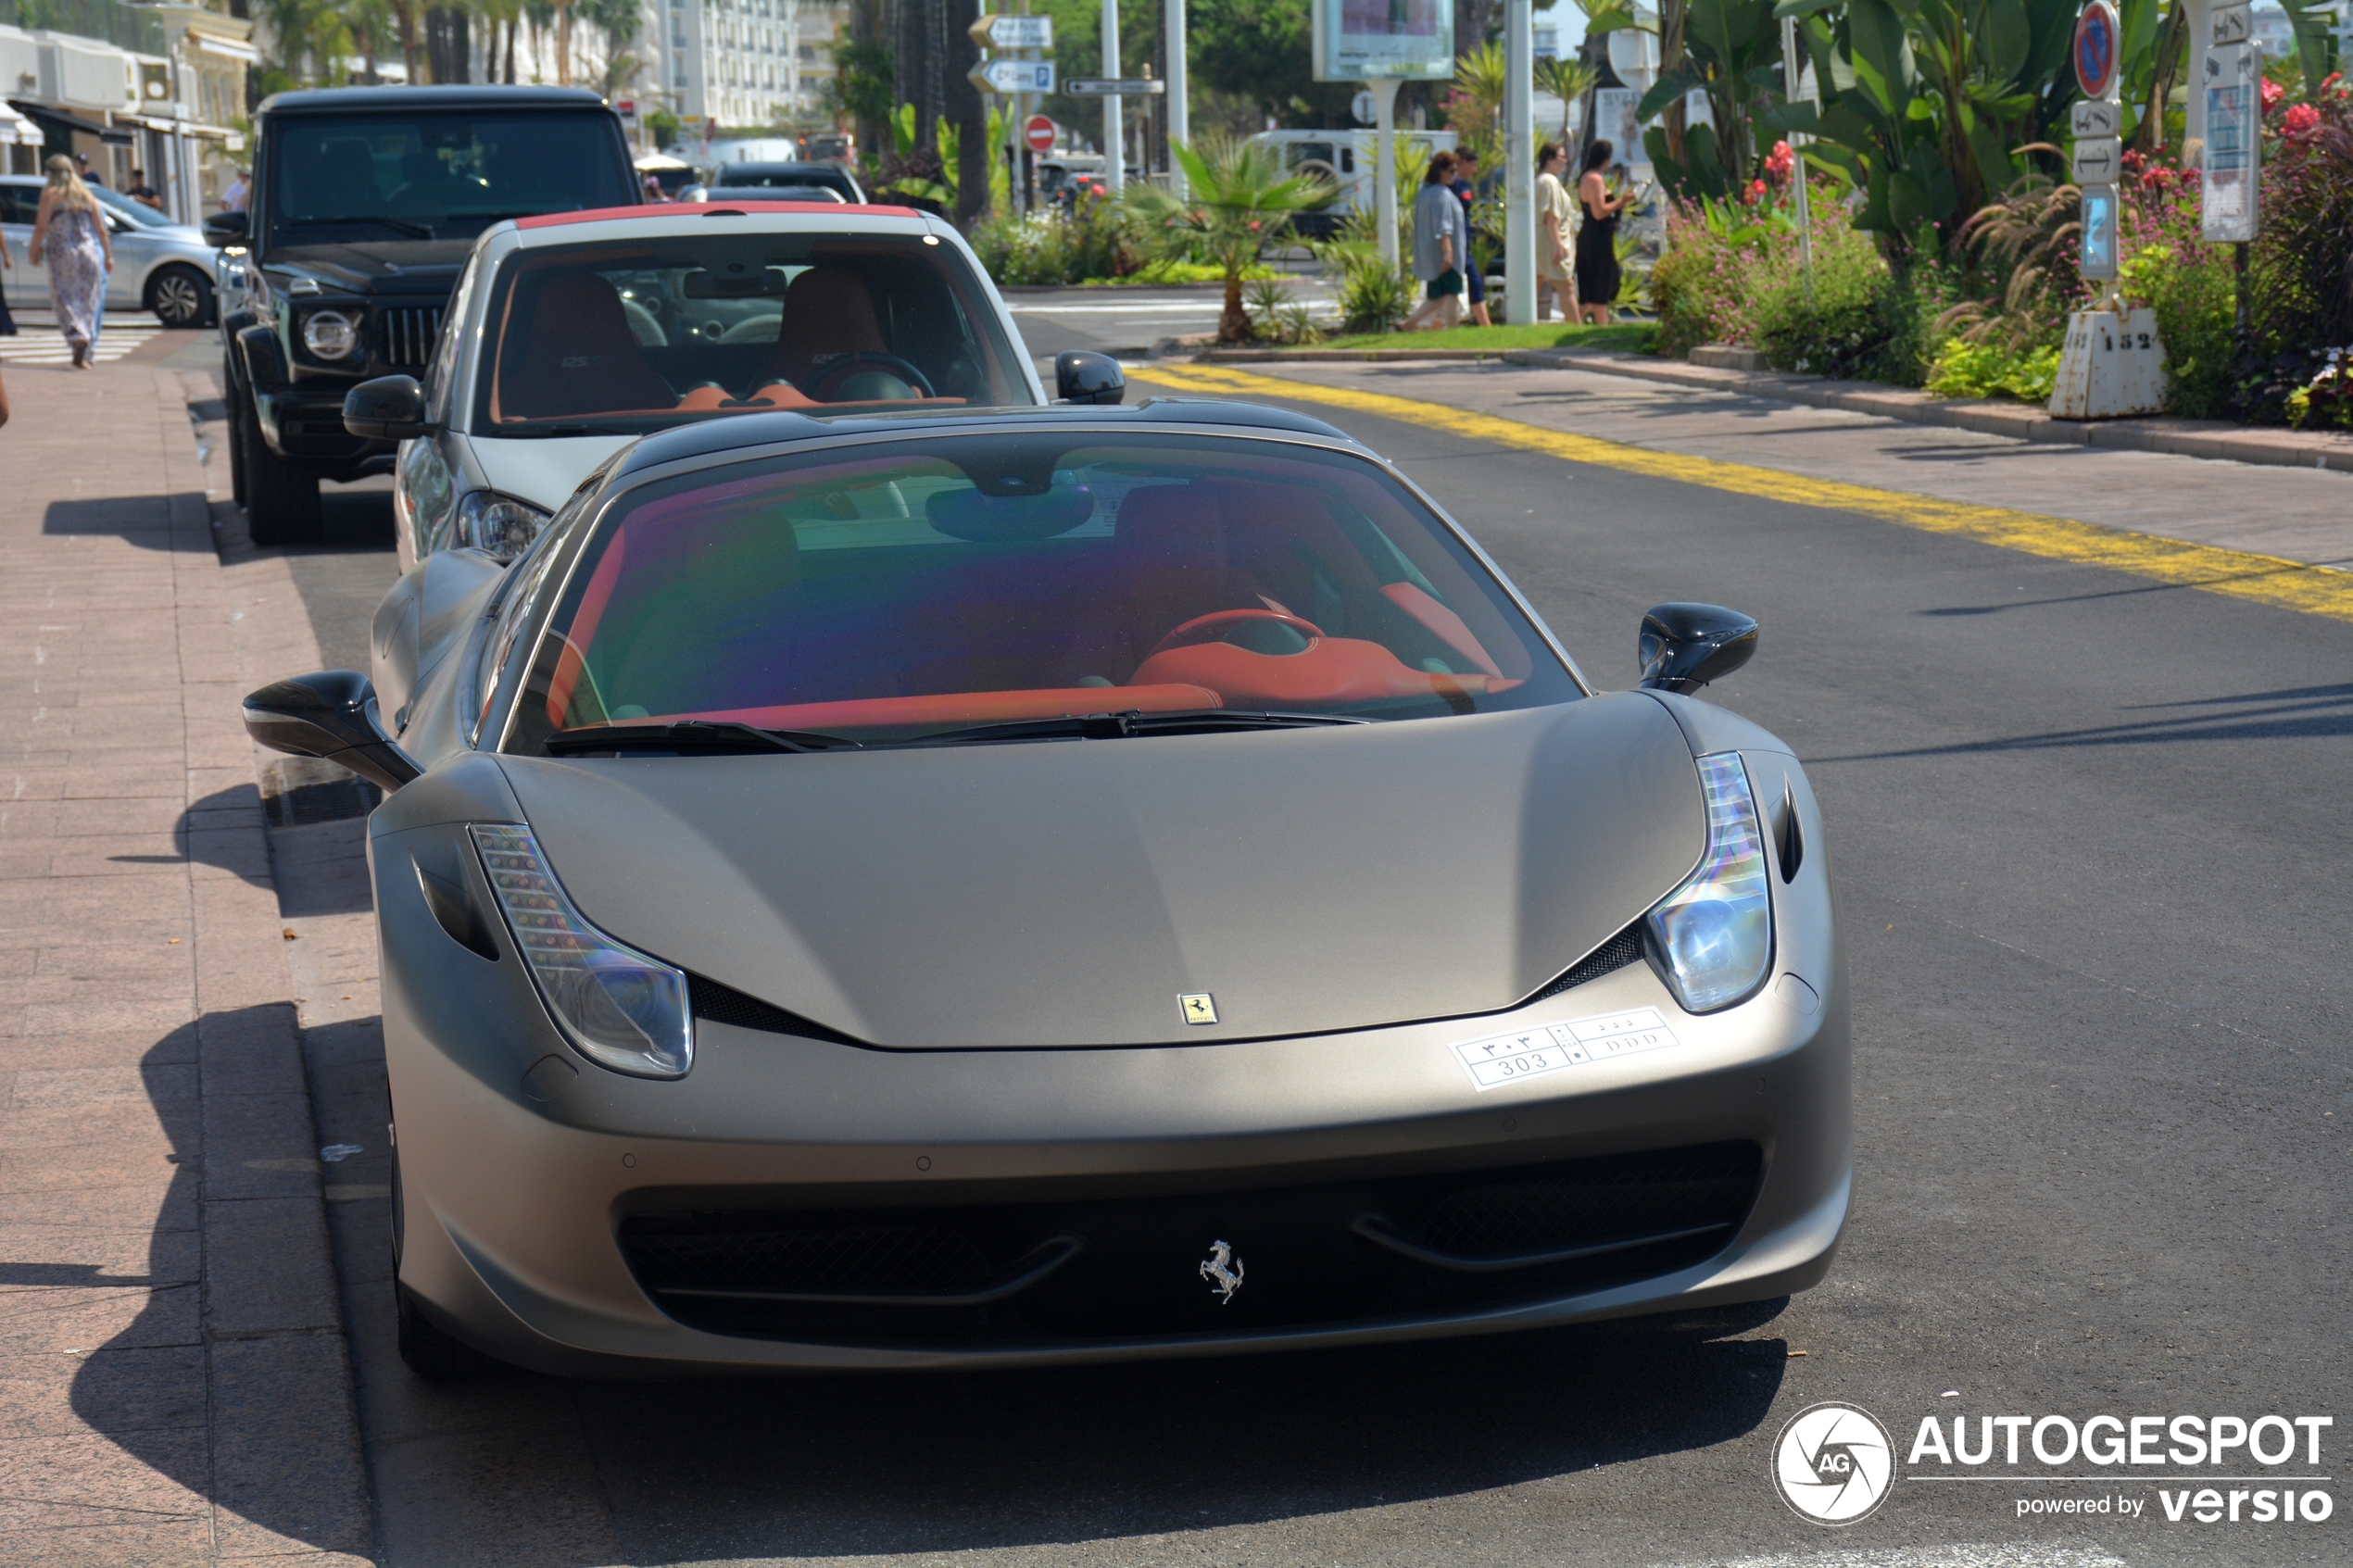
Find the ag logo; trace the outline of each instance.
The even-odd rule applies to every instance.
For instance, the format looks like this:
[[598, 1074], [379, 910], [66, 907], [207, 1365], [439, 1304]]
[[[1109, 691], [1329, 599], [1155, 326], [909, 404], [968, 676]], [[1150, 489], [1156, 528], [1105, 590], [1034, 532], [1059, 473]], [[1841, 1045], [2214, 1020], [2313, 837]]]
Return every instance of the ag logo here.
[[1872, 1415], [1854, 1406], [1826, 1401], [1801, 1411], [1783, 1426], [1772, 1452], [1774, 1480], [1780, 1495], [1798, 1514], [1815, 1523], [1835, 1526], [1853, 1524], [1873, 1513], [1884, 1500], [1893, 1481], [1893, 1444], [1884, 1427]]

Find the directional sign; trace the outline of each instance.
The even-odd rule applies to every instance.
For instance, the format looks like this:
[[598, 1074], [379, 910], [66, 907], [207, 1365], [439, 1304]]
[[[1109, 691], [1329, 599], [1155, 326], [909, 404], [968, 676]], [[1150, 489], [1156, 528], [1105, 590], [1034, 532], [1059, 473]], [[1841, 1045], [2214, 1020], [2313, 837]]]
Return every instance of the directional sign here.
[[1352, 114], [1359, 124], [1371, 125], [1378, 120], [1378, 103], [1370, 90], [1364, 90], [1357, 93], [1352, 100]]
[[1006, 95], [1024, 94], [1051, 94], [1056, 89], [1055, 67], [1052, 62], [996, 58], [980, 63], [968, 72], [968, 79], [983, 91]]
[[1003, 49], [1047, 49], [1052, 47], [1052, 21], [1050, 16], [983, 15], [967, 30], [978, 46]]
[[2080, 186], [2112, 183], [2116, 179], [2121, 156], [2121, 144], [2119, 138], [2112, 136], [2082, 137], [2074, 143], [2071, 159], [2071, 180]]
[[2253, 38], [2251, 6], [2243, 4], [2217, 6], [2211, 10], [2209, 19], [2209, 44], [2219, 46], [2246, 43]]
[[2081, 193], [2082, 254], [2079, 271], [2082, 278], [2098, 281], [2114, 280], [2118, 275], [2118, 229], [2119, 208], [2115, 187], [2096, 184], [2083, 187]]
[[2071, 134], [2079, 142], [2087, 138], [2116, 137], [2120, 133], [2120, 106], [2115, 102], [2095, 99], [2079, 99], [2071, 107]]
[[1063, 84], [1063, 92], [1073, 95], [1100, 96], [1129, 96], [1158, 95], [1165, 94], [1165, 82], [1155, 79], [1115, 79], [1076, 78], [1067, 80]]
[[1059, 134], [1059, 129], [1054, 120], [1044, 115], [1032, 115], [1024, 124], [1024, 142], [1032, 151], [1041, 155], [1051, 152]]

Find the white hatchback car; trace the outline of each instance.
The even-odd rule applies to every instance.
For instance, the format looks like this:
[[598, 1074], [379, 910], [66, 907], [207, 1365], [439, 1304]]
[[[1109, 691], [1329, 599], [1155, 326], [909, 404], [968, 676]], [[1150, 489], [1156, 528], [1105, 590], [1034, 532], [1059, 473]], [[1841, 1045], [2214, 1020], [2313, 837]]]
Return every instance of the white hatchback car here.
[[[695, 421], [784, 408], [816, 417], [906, 410], [910, 405], [1040, 406], [1047, 395], [1001, 298], [963, 239], [948, 222], [907, 208], [748, 201], [550, 214], [495, 225], [477, 240], [422, 383], [396, 376], [364, 383], [346, 399], [346, 419], [356, 433], [406, 438], [396, 463], [395, 507], [402, 571], [452, 546], [510, 559], [605, 458], [641, 434]], [[1090, 366], [1063, 395], [1118, 401], [1116, 366]]]

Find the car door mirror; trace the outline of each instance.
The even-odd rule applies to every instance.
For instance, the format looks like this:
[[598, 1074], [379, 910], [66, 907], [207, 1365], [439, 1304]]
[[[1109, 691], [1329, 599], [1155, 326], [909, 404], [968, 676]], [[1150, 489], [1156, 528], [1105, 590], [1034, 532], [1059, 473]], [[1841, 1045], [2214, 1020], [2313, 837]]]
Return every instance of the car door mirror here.
[[343, 417], [346, 432], [357, 436], [378, 439], [400, 440], [424, 435], [432, 429], [426, 419], [424, 394], [417, 379], [407, 375], [392, 375], [366, 381], [349, 390], [344, 402]]
[[1655, 607], [1642, 619], [1638, 638], [1639, 686], [1689, 695], [1737, 671], [1750, 660], [1757, 646], [1758, 624], [1753, 618], [1721, 607], [1675, 601]]
[[1057, 398], [1067, 403], [1117, 405], [1125, 401], [1124, 373], [1115, 358], [1100, 353], [1074, 350], [1057, 355], [1054, 365]]
[[220, 247], [243, 243], [248, 232], [248, 217], [245, 211], [233, 210], [208, 215], [203, 220], [202, 232], [208, 242]]
[[246, 696], [243, 707], [248, 735], [264, 747], [288, 755], [324, 758], [374, 782], [389, 793], [418, 777], [422, 770], [383, 728], [373, 688], [367, 677], [352, 671], [328, 671], [276, 683]]

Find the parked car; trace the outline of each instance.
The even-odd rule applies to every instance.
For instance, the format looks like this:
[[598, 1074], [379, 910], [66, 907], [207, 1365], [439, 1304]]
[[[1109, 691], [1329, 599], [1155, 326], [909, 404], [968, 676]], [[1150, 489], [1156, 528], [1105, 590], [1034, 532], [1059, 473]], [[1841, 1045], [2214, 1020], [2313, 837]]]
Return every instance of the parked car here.
[[[103, 207], [116, 263], [107, 282], [106, 302], [109, 312], [149, 311], [166, 327], [189, 328], [211, 324], [215, 307], [216, 249], [196, 228], [173, 222], [163, 214], [104, 186], [90, 187]], [[15, 266], [0, 270], [0, 285], [10, 307], [44, 308], [49, 305], [46, 268], [31, 261], [30, 240], [44, 179], [31, 175], [0, 175], [0, 233], [5, 232]]]
[[496, 1360], [572, 1375], [1018, 1365], [1353, 1344], [1521, 1329], [1784, 1297], [1824, 1277], [1851, 1191], [1848, 988], [1815, 797], [1784, 742], [1687, 694], [1745, 660], [1755, 622], [1707, 606], [1662, 605], [1642, 621], [1642, 690], [1600, 694], [1472, 541], [1395, 469], [1335, 429], [1278, 410], [1162, 397], [1130, 408], [887, 408], [850, 419], [779, 409], [652, 433], [604, 462], [511, 567], [448, 550], [378, 614], [373, 668], [282, 682], [245, 699], [248, 729], [264, 746], [338, 759], [393, 791], [368, 824], [394, 1134], [395, 1281], [402, 1355], [442, 1377]]
[[845, 203], [865, 203], [869, 197], [848, 169], [827, 162], [726, 163], [715, 169], [704, 200], [742, 199], [751, 189], [773, 200], [812, 200], [812, 192], [829, 192]]
[[996, 289], [951, 224], [903, 208], [743, 201], [724, 229], [705, 210], [657, 204], [631, 210], [551, 215], [496, 226], [478, 240], [456, 295], [455, 323], [422, 383], [403, 375], [364, 384], [346, 409], [354, 435], [403, 437], [393, 505], [402, 570], [452, 545], [511, 558], [604, 458], [643, 433], [786, 406], [821, 417], [914, 404], [1032, 406], [1045, 400], [1035, 370]]
[[451, 87], [307, 90], [272, 95], [258, 107], [251, 210], [208, 217], [204, 232], [225, 248], [220, 281], [233, 481], [258, 544], [294, 542], [317, 536], [321, 479], [349, 481], [391, 469], [395, 444], [354, 437], [341, 420], [345, 392], [368, 377], [422, 369], [437, 342], [451, 290], [477, 236], [490, 225], [524, 215], [637, 206], [641, 192], [619, 119], [598, 95], [583, 88]]

